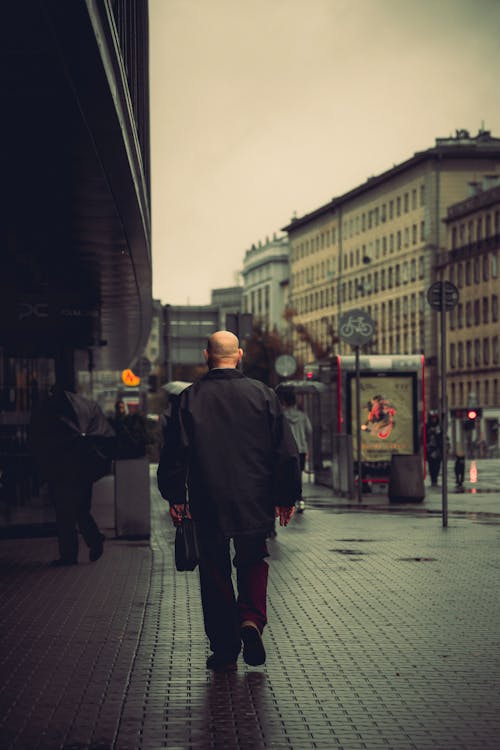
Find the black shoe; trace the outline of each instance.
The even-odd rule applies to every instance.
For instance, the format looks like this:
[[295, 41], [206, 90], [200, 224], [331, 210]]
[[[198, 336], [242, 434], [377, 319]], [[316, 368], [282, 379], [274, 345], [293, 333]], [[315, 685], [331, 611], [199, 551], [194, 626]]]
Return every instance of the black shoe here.
[[51, 560], [50, 566], [53, 567], [57, 567], [70, 566], [78, 564], [78, 560], [68, 560], [63, 558], [59, 558], [52, 561]]
[[261, 635], [256, 626], [252, 625], [244, 625], [241, 629], [241, 635], [243, 643], [243, 658], [246, 664], [253, 666], [258, 666], [264, 664], [266, 659], [266, 654]]
[[214, 653], [207, 658], [206, 665], [207, 668], [219, 673], [233, 672], [237, 670], [237, 664], [236, 660], [226, 657], [220, 656]]
[[103, 544], [105, 539], [104, 535], [101, 535], [99, 541], [95, 545], [90, 548], [89, 553], [89, 560], [92, 562], [96, 561], [102, 556], [103, 552]]

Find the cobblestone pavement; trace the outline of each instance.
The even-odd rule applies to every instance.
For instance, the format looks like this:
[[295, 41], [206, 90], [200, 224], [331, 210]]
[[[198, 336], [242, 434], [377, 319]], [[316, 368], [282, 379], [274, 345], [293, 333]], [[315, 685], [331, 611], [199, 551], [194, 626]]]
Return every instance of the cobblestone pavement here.
[[241, 660], [236, 674], [216, 675], [204, 669], [208, 648], [203, 631], [197, 573], [175, 573], [173, 563], [173, 531], [153, 482], [153, 533], [151, 544], [108, 540], [104, 557], [96, 563], [55, 570], [45, 566], [53, 555], [54, 540], [0, 541], [1, 578], [0, 585], [1, 648], [0, 747], [6, 750], [167, 750], [215, 748], [344, 748], [348, 750], [388, 748], [399, 750], [498, 748], [500, 667], [500, 518], [451, 516], [447, 530], [431, 514], [352, 512], [333, 507], [308, 508], [270, 543], [269, 626], [264, 634], [268, 657], [265, 668], [249, 668]]

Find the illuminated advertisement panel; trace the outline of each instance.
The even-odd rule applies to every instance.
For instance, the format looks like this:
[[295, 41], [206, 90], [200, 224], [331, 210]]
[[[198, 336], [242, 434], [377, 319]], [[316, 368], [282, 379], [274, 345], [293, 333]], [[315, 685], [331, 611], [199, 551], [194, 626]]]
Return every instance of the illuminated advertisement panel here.
[[[361, 437], [361, 461], [366, 462], [391, 461], [391, 454], [413, 454], [415, 450], [415, 410], [415, 380], [413, 375], [376, 375], [361, 373], [360, 377]], [[356, 411], [356, 379], [353, 375], [349, 377], [350, 383], [348, 394], [350, 403], [351, 431], [354, 438], [357, 434], [358, 421]]]

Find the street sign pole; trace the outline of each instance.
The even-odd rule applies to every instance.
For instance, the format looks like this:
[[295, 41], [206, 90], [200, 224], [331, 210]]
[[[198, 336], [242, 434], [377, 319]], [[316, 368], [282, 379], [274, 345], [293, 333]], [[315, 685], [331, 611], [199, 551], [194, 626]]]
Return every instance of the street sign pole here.
[[357, 423], [356, 427], [357, 441], [357, 473], [358, 477], [357, 488], [357, 498], [359, 503], [361, 503], [362, 497], [362, 471], [361, 448], [361, 409], [360, 386], [360, 362], [359, 353], [360, 349], [359, 345], [354, 346], [355, 352], [356, 394], [356, 407]]
[[451, 310], [459, 303], [459, 290], [450, 282], [442, 280], [432, 284], [427, 291], [427, 299], [432, 309], [440, 312], [441, 365], [440, 378], [441, 419], [442, 441], [442, 527], [448, 527], [448, 461], [447, 438], [448, 416], [446, 378], [446, 312]]
[[[360, 347], [370, 342], [375, 332], [375, 322], [367, 312], [361, 309], [353, 309], [343, 314], [339, 319], [339, 337], [353, 348], [355, 353], [355, 372], [356, 430], [357, 455], [356, 459], [358, 480], [357, 485], [357, 492], [358, 502], [361, 502], [362, 478], [361, 435], [360, 370]], [[352, 477], [354, 470], [354, 459], [349, 469]], [[351, 420], [351, 434], [354, 428]]]
[[[448, 490], [447, 485], [448, 473], [447, 426], [448, 421], [446, 377], [446, 313], [444, 303], [440, 310], [441, 336], [441, 395], [442, 413], [441, 417], [442, 433], [442, 525], [445, 529], [448, 524]], [[441, 299], [445, 300], [445, 282], [441, 280]]]

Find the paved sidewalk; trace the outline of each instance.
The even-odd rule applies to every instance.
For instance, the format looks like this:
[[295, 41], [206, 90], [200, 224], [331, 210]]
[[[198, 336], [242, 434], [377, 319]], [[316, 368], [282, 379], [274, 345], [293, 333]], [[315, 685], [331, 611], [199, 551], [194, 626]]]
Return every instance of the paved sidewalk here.
[[[448, 462], [448, 515], [475, 517], [476, 514], [500, 516], [500, 459], [478, 459], [473, 461], [467, 460], [463, 493], [456, 492], [456, 487], [453, 461]], [[304, 474], [304, 496], [316, 507], [327, 507], [366, 511], [385, 511], [442, 514], [442, 486], [431, 487], [428, 476], [425, 481], [425, 497], [423, 502], [390, 503], [387, 494], [387, 485], [373, 485], [373, 493], [363, 493], [359, 503], [357, 498], [347, 498], [334, 495], [331, 489], [313, 484], [310, 475]]]
[[142, 543], [108, 539], [104, 557], [94, 565], [82, 560], [78, 567], [53, 570], [45, 565], [54, 555], [54, 539], [0, 541], [0, 613], [1, 633], [0, 747], [4, 750], [147, 750], [269, 748], [319, 748], [419, 750], [497, 749], [500, 732], [499, 688], [500, 684], [500, 518], [451, 516], [446, 530], [433, 514], [352, 512], [343, 508], [310, 507], [270, 543], [269, 625], [264, 636], [269, 658], [264, 668], [249, 668], [240, 661], [237, 674], [214, 675], [203, 666], [208, 652], [202, 625], [197, 573], [175, 573], [173, 563], [173, 531], [153, 482], [153, 536], [150, 547]]

